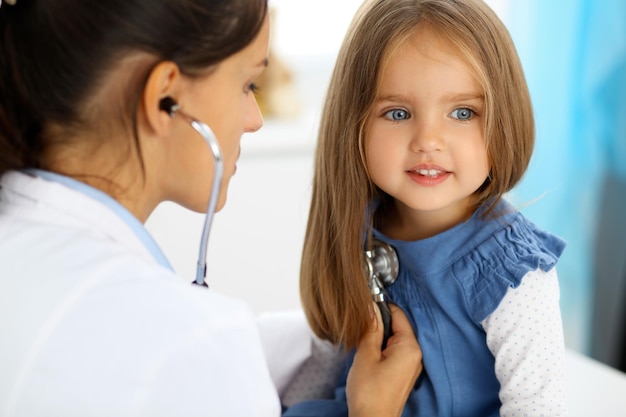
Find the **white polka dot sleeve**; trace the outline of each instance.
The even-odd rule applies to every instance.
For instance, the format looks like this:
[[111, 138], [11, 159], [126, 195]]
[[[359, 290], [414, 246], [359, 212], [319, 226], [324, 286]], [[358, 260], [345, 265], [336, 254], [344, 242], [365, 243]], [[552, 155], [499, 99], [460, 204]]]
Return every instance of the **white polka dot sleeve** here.
[[547, 272], [537, 269], [526, 274], [518, 288], [510, 288], [497, 309], [481, 323], [487, 335], [487, 344], [495, 359], [495, 372], [501, 386], [499, 396], [502, 403], [501, 417], [541, 416], [546, 417], [558, 416], [562, 417], [567, 415], [565, 384], [565, 351], [562, 322], [559, 304], [560, 294], [556, 267]]

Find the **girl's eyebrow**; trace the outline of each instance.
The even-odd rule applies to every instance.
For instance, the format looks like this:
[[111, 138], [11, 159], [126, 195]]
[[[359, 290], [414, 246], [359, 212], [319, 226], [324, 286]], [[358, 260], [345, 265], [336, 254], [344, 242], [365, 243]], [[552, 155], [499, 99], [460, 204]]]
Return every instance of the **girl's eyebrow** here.
[[[477, 92], [470, 92], [468, 93], [453, 93], [446, 95], [442, 96], [442, 102], [446, 102], [468, 101], [479, 100], [484, 101], [484, 94]], [[377, 102], [382, 102], [386, 101], [395, 102], [406, 102], [412, 100], [412, 95], [402, 94], [388, 94], [379, 96], [374, 100]]]
[[447, 95], [443, 97], [443, 101], [448, 102], [462, 101], [473, 100], [479, 100], [484, 101], [484, 93], [473, 92], [471, 93], [463, 93], [453, 94]]
[[387, 94], [385, 95], [378, 95], [375, 99], [376, 102], [388, 101], [393, 102], [404, 102], [409, 101], [412, 99], [411, 95], [391, 94]]

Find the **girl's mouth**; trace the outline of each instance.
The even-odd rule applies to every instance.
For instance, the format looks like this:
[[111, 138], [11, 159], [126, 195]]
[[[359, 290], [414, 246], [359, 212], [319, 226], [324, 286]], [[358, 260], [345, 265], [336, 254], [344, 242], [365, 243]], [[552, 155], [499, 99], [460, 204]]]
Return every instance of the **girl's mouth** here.
[[412, 170], [407, 171], [408, 176], [415, 182], [421, 186], [430, 187], [436, 186], [446, 181], [451, 174], [451, 172], [439, 167], [418, 167]]
[[420, 169], [415, 171], [420, 175], [429, 177], [434, 178], [442, 174], [444, 171], [436, 169]]

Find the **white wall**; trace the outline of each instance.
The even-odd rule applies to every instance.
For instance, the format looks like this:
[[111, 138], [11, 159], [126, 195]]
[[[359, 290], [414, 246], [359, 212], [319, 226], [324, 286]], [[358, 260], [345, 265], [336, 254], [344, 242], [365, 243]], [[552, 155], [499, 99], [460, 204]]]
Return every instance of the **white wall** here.
[[[314, 2], [306, 2], [299, 0], [270, 0], [270, 5], [276, 8], [277, 13], [273, 28], [275, 36], [274, 44], [280, 54], [290, 56], [303, 56], [336, 55], [343, 37], [353, 16], [363, 0], [318, 0]], [[505, 22], [506, 20], [508, 0], [485, 0]]]

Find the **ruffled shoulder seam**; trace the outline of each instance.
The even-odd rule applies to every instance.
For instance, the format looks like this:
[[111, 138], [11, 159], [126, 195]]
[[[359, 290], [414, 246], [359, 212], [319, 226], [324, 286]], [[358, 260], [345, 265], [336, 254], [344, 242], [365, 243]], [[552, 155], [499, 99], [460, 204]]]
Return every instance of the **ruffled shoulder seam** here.
[[564, 240], [537, 227], [519, 212], [506, 226], [499, 230], [460, 261], [461, 267], [459, 271], [465, 271], [464, 277], [456, 274], [461, 280], [459, 282], [464, 288], [469, 309], [477, 323], [481, 322], [496, 309], [509, 288], [515, 288], [519, 286], [524, 276], [529, 272], [539, 269], [546, 272], [555, 266], [566, 245]]

